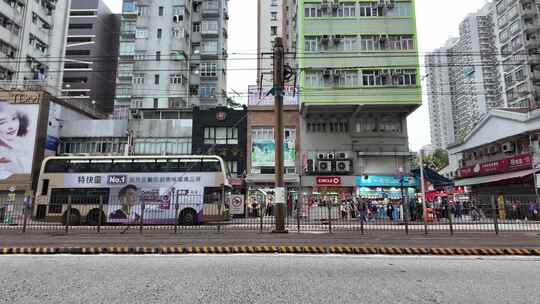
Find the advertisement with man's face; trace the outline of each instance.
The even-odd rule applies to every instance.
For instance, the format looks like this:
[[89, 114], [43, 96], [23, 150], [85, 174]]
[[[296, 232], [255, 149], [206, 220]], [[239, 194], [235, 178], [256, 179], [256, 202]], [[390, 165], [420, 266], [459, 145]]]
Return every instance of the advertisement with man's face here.
[[68, 188], [109, 188], [110, 192], [107, 207], [107, 223], [130, 224], [140, 223], [141, 209], [144, 204], [144, 224], [173, 224], [176, 220], [176, 206], [180, 212], [183, 208], [192, 208], [200, 215], [203, 209], [204, 185], [214, 185], [219, 184], [215, 173], [188, 173], [180, 175], [176, 173], [135, 173], [118, 175], [104, 174], [67, 174], [64, 178], [64, 186]]
[[31, 174], [36, 136], [37, 122], [39, 108], [39, 104], [14, 104], [7, 100], [0, 99], [0, 180], [6, 179], [15, 174]]

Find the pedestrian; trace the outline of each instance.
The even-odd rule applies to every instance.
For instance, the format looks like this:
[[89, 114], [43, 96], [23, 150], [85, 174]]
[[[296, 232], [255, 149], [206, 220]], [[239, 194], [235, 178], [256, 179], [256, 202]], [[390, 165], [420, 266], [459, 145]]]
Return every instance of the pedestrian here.
[[393, 215], [393, 210], [394, 208], [391, 202], [390, 201], [387, 205], [386, 213], [387, 217], [387, 218], [391, 220]]
[[461, 220], [463, 218], [463, 214], [464, 206], [462, 201], [458, 201], [456, 207], [456, 217]]
[[528, 209], [529, 219], [536, 219], [538, 215], [538, 210], [536, 204], [532, 201], [530, 201], [528, 205]]
[[346, 204], [343, 202], [341, 202], [340, 206], [340, 210], [342, 219], [345, 219], [347, 216], [347, 211]]
[[356, 218], [356, 206], [353, 200], [351, 199], [350, 198], [348, 202], [351, 215], [351, 218]]

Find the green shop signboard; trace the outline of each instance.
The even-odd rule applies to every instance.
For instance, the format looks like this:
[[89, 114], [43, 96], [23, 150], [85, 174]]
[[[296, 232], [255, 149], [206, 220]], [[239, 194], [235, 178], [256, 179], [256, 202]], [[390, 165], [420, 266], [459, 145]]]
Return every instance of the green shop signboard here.
[[[251, 159], [253, 167], [271, 167], [275, 166], [275, 145], [274, 140], [268, 139], [260, 139], [256, 140], [253, 140], [252, 145]], [[287, 167], [295, 167], [295, 158], [296, 154], [294, 141], [288, 141], [284, 142], [284, 165]]]

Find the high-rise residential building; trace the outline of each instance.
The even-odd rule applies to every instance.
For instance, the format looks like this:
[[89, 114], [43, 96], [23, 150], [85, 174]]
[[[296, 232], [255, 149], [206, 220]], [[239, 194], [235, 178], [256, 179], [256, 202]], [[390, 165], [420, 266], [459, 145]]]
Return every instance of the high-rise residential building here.
[[105, 3], [101, 0], [72, 0], [69, 15], [69, 22], [64, 69], [62, 93], [64, 100], [79, 107], [106, 114], [112, 114], [113, 111], [118, 53], [118, 40], [120, 28], [120, 16], [113, 14]]
[[476, 13], [470, 14], [461, 22], [459, 29], [459, 37], [448, 41], [445, 47], [428, 55], [426, 59], [426, 65], [429, 86], [428, 95], [430, 107], [430, 118], [433, 144], [438, 147], [445, 148], [451, 143], [463, 140], [483, 117], [492, 109], [505, 106], [502, 94], [502, 88], [498, 57], [496, 53], [496, 33], [494, 21], [494, 7], [492, 3], [488, 3]]
[[448, 62], [449, 64], [452, 103], [454, 119], [454, 128], [455, 140], [459, 141], [464, 138], [490, 109], [504, 106], [504, 101], [501, 93], [502, 87], [500, 81], [499, 66], [497, 58], [494, 53], [496, 47], [495, 26], [493, 22], [493, 4], [488, 3], [476, 13], [468, 15], [460, 25], [459, 39], [451, 48]]
[[355, 195], [377, 199], [401, 197], [400, 185], [405, 192], [412, 191], [413, 180], [408, 177], [410, 158], [414, 154], [410, 152], [408, 144], [407, 116], [422, 104], [419, 74], [419, 62], [415, 15], [415, 1], [380, 0], [367, 2], [325, 0], [317, 2], [298, 0], [297, 29], [298, 41], [296, 62], [299, 73], [300, 121], [300, 152], [303, 171], [301, 181], [302, 192], [343, 198], [349, 195]]
[[37, 1], [7, 0], [0, 0], [0, 59], [0, 80], [3, 88], [19, 88], [31, 86], [38, 86], [59, 97], [62, 82], [63, 58], [65, 46], [65, 38], [67, 31], [67, 20], [70, 1], [43, 0]]
[[167, 119], [176, 119], [193, 106], [213, 107], [226, 104], [226, 70], [227, 48], [228, 0], [206, 0], [202, 1], [180, 0], [149, 1], [141, 0], [124, 0], [121, 27], [115, 106], [115, 117], [120, 118]]
[[540, 13], [538, 8], [540, 1], [536, 0], [500, 0], [495, 2], [495, 18], [497, 27], [498, 49], [501, 75], [504, 86], [504, 99], [508, 107], [517, 107], [532, 110], [540, 107], [540, 57], [539, 53], [540, 45]]
[[454, 128], [452, 110], [451, 86], [450, 84], [448, 59], [449, 53], [449, 49], [458, 39], [450, 39], [445, 46], [434, 51], [426, 56], [425, 61], [427, 80], [428, 101], [430, 118], [430, 126], [431, 142], [435, 147], [444, 149], [450, 144], [454, 142]]
[[282, 38], [286, 54], [286, 61], [292, 65], [295, 57], [296, 39], [296, 0], [258, 0], [258, 25], [257, 48], [259, 56], [257, 63], [258, 70], [257, 79], [258, 84], [266, 87], [273, 85], [273, 77], [272, 73], [273, 65], [273, 60], [271, 55], [276, 37]]

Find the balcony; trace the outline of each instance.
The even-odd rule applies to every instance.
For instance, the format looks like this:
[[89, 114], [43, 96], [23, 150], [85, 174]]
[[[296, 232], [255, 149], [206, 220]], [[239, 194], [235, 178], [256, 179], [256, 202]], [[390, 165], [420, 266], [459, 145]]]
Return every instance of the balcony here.
[[125, 18], [132, 19], [136, 19], [138, 15], [137, 12], [137, 7], [135, 2], [125, 2], [123, 3], [122, 16]]
[[136, 32], [131, 30], [125, 30], [120, 32], [120, 37], [122, 41], [134, 41], [136, 37]]
[[540, 39], [537, 38], [536, 35], [532, 35], [529, 39], [525, 39], [524, 43], [524, 47], [527, 49], [535, 49], [540, 48]]
[[528, 20], [523, 22], [523, 31], [528, 34], [535, 33], [539, 31], [540, 30], [540, 26], [538, 23], [538, 22], [533, 19], [528, 19]]
[[536, 5], [534, 1], [526, 0], [520, 2], [522, 3], [521, 10], [521, 15], [526, 18], [531, 18], [536, 16], [538, 12], [537, 11]]
[[540, 82], [540, 71], [536, 70], [535, 70], [531, 72], [531, 80], [536, 83]]
[[218, 16], [220, 15], [219, 5], [218, 1], [205, 1], [203, 2], [202, 11], [202, 15], [207, 17]]
[[201, 36], [206, 37], [215, 37], [219, 36], [219, 31], [216, 27], [216, 29], [204, 29], [204, 27], [201, 31]]

